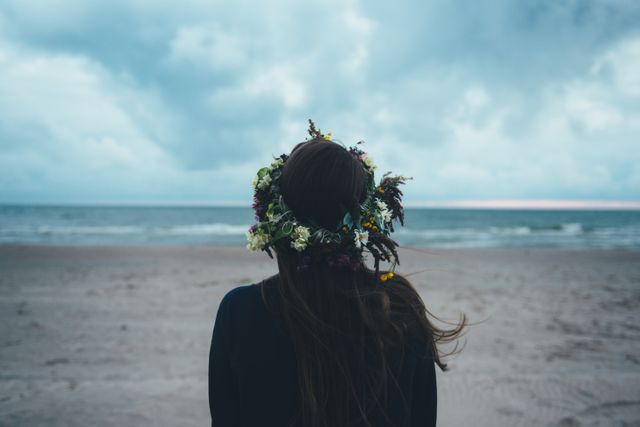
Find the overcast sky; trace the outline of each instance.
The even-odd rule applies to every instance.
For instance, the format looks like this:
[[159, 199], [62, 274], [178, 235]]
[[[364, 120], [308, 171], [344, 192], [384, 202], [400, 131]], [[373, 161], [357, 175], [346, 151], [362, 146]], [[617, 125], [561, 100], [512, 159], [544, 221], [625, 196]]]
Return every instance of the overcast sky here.
[[404, 186], [405, 201], [484, 200], [640, 200], [640, 1], [366, 1], [227, 1], [121, 1], [5, 0], [0, 3], [0, 202], [77, 203], [128, 202], [206, 203], [227, 202], [251, 203], [251, 181], [257, 169], [306, 138], [307, 118], [348, 146], [360, 140], [378, 165], [378, 177], [388, 170], [415, 178]]

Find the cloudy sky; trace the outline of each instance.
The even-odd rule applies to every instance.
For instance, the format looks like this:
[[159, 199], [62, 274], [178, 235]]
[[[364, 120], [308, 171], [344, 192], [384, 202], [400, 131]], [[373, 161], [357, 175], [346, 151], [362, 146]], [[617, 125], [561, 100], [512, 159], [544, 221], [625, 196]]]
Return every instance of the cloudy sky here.
[[236, 1], [121, 1], [5, 0], [0, 3], [0, 202], [49, 203], [250, 203], [252, 178], [257, 169], [306, 138], [307, 118], [348, 146], [363, 139], [381, 174], [388, 170], [415, 178], [404, 187], [406, 202], [466, 200], [640, 200], [640, 3], [636, 1], [371, 1]]

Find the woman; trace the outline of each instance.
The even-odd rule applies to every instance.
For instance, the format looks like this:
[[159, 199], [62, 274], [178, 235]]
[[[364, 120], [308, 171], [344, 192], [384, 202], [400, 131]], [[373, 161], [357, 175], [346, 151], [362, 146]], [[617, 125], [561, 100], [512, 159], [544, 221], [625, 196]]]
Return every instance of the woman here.
[[[289, 155], [282, 155], [267, 167], [260, 169], [254, 181], [254, 207], [258, 223], [247, 232], [250, 250], [275, 251], [279, 272], [259, 283], [237, 287], [226, 294], [220, 304], [214, 327], [209, 360], [209, 400], [213, 426], [290, 426], [329, 427], [354, 426], [435, 426], [437, 401], [435, 364], [446, 370], [435, 344], [456, 340], [466, 323], [466, 317], [452, 330], [439, 330], [428, 320], [425, 305], [413, 286], [402, 276], [393, 272], [398, 261], [395, 242], [389, 238], [394, 219], [403, 223], [402, 192], [397, 188], [406, 178], [385, 175], [377, 187], [373, 178], [375, 166], [367, 154], [355, 147], [347, 149], [319, 132], [310, 120], [310, 139], [297, 145]], [[367, 268], [363, 253], [366, 249], [374, 257], [375, 270]], [[379, 272], [380, 260], [393, 262], [391, 271]]]

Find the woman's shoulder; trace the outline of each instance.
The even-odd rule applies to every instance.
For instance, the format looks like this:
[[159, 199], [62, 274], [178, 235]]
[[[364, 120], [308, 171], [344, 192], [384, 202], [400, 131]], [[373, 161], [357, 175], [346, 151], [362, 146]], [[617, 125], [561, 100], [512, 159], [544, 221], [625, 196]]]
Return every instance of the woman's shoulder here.
[[244, 305], [249, 303], [260, 293], [259, 288], [257, 284], [253, 283], [251, 284], [241, 285], [231, 289], [224, 295], [220, 303], [220, 307], [227, 306], [231, 306], [235, 307], [240, 305]]
[[220, 307], [227, 306], [236, 308], [239, 307], [246, 307], [257, 304], [262, 304], [262, 288], [269, 289], [273, 288], [273, 276], [270, 277], [259, 282], [237, 286], [228, 291], [223, 297], [220, 303]]

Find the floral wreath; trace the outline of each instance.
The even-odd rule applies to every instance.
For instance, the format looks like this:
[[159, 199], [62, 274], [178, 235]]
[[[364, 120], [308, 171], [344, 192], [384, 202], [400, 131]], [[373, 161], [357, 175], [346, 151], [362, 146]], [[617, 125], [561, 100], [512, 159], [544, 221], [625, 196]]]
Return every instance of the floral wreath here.
[[[289, 156], [285, 154], [275, 157], [269, 166], [259, 169], [252, 182], [254, 194], [252, 207], [255, 211], [255, 218], [258, 222], [250, 227], [246, 234], [248, 242], [246, 247], [251, 251], [263, 250], [273, 259], [270, 248], [282, 244], [298, 251], [300, 263], [297, 270], [307, 270], [311, 263], [321, 259], [334, 268], [347, 268], [356, 271], [363, 263], [362, 251], [367, 250], [375, 258], [375, 273], [382, 282], [394, 276], [395, 267], [400, 261], [395, 247], [399, 245], [388, 236], [394, 231], [393, 221], [397, 219], [404, 227], [404, 210], [401, 204], [402, 191], [397, 187], [413, 177], [390, 176], [391, 171], [383, 175], [379, 185], [375, 185], [374, 172], [376, 165], [368, 154], [356, 146], [348, 148], [349, 153], [361, 162], [367, 174], [367, 193], [360, 205], [359, 217], [354, 218], [351, 212], [347, 212], [332, 231], [324, 228], [312, 220], [303, 222], [296, 219], [291, 209], [286, 205], [280, 192], [279, 180], [283, 167]], [[313, 139], [331, 140], [331, 133], [324, 135], [316, 129], [313, 121], [309, 119], [309, 133]], [[392, 262], [390, 271], [379, 275], [379, 264], [381, 260]], [[356, 145], [364, 143], [360, 140]]]

